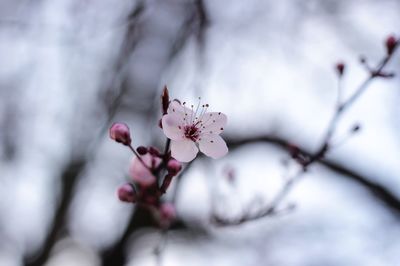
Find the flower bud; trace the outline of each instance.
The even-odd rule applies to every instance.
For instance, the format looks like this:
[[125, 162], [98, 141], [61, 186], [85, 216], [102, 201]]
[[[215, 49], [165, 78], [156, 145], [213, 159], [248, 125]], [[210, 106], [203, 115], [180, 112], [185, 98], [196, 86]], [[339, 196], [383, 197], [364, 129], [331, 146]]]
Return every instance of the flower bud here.
[[132, 185], [128, 183], [126, 183], [118, 188], [117, 195], [118, 193], [118, 197], [121, 201], [126, 202], [132, 203], [136, 202], [136, 192]]
[[109, 137], [119, 143], [122, 143], [123, 145], [127, 145], [127, 146], [131, 144], [131, 139], [129, 127], [124, 123], [115, 123], [110, 127], [109, 132]]
[[385, 44], [387, 50], [387, 54], [390, 55], [392, 54], [398, 42], [398, 40], [396, 40], [396, 38], [392, 35], [391, 35], [387, 37]]
[[339, 76], [340, 78], [343, 74], [345, 69], [345, 64], [342, 62], [340, 62], [336, 64], [336, 69]]
[[147, 154], [148, 151], [146, 147], [142, 146], [140, 146], [136, 149], [138, 153], [138, 154], [143, 155]]
[[129, 168], [129, 173], [132, 178], [134, 182], [142, 187], [149, 187], [154, 185], [157, 179], [156, 178], [151, 171], [151, 170], [156, 168], [160, 165], [161, 161], [161, 159], [157, 157], [154, 157], [148, 153], [145, 155], [141, 156], [141, 161], [138, 157], [134, 157]]
[[169, 101], [169, 93], [167, 87], [168, 86], [164, 86], [164, 87], [161, 97], [162, 109], [163, 115], [167, 114], [168, 113]]
[[160, 215], [161, 220], [168, 223], [173, 221], [176, 217], [176, 211], [175, 206], [171, 203], [162, 203], [159, 209]]
[[174, 176], [179, 173], [179, 172], [182, 168], [182, 164], [178, 161], [174, 159], [170, 159], [167, 164], [167, 167], [168, 173]]
[[159, 157], [160, 155], [160, 153], [158, 149], [154, 147], [150, 146], [148, 149], [149, 154], [153, 155], [154, 156]]

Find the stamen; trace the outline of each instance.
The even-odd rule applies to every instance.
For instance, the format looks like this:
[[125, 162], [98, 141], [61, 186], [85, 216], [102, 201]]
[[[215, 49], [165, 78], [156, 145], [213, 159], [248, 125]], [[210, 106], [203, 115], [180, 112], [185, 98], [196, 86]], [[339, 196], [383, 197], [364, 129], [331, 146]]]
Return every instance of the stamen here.
[[193, 124], [194, 108], [193, 110], [194, 105], [191, 105], [191, 109], [192, 113], [191, 111], [190, 123]]
[[185, 126], [188, 125], [186, 117], [188, 116], [188, 115], [186, 111], [186, 107], [185, 109], [186, 102], [184, 102], [182, 103], [182, 107], [185, 117], [183, 119]]
[[197, 141], [200, 136], [200, 131], [198, 131], [198, 128], [193, 125], [189, 125], [184, 127], [184, 134], [186, 138], [191, 140], [195, 142]]
[[199, 117], [199, 121], [196, 123], [200, 123], [200, 121], [203, 125], [204, 124], [202, 120], [205, 113], [206, 113], [209, 106], [209, 104], [204, 104], [206, 105], [202, 105], [202, 109], [200, 114]]
[[194, 113], [195, 117], [194, 121], [196, 121], [198, 118], [197, 114], [201, 103], [201, 97], [198, 97], [198, 104], [196, 108], [195, 115]]

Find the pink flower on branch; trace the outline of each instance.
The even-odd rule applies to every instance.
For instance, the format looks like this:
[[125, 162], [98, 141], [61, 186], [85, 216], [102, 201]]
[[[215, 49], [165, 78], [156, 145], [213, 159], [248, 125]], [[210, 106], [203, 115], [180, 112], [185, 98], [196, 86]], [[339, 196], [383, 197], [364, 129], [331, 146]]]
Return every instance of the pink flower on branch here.
[[162, 117], [162, 126], [164, 133], [171, 141], [171, 155], [177, 160], [183, 162], [188, 162], [193, 160], [196, 156], [199, 150], [206, 155], [215, 159], [219, 158], [227, 154], [228, 150], [227, 145], [220, 135], [224, 129], [227, 122], [227, 116], [220, 112], [207, 112], [209, 105], [205, 104], [200, 107], [200, 103], [194, 111], [193, 104], [190, 109], [185, 106], [185, 102], [181, 105], [178, 101], [172, 101], [169, 106], [167, 114]]

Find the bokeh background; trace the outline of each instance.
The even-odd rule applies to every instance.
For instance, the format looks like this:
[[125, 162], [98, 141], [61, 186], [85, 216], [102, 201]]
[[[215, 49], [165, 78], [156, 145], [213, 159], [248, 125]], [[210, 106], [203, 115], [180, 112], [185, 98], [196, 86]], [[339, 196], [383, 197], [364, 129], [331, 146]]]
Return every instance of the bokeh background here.
[[[351, 108], [339, 125], [335, 137], [339, 145], [321, 162], [313, 166], [305, 178], [296, 186], [282, 205], [296, 205], [295, 211], [276, 217], [268, 217], [237, 226], [218, 227], [209, 221], [214, 212], [227, 217], [239, 217], [244, 210], [261, 208], [276, 194], [290, 168], [281, 162], [289, 156], [282, 142], [294, 143], [310, 153], [316, 149], [334, 111], [338, 82], [334, 66], [337, 61], [347, 62], [343, 83], [344, 96], [349, 96], [368, 75], [359, 62], [359, 56], [364, 54], [373, 65], [386, 54], [383, 43], [388, 34], [400, 34], [400, 0], [249, 0], [245, 1], [187, 0], [39, 0], [0, 0], [0, 266], [123, 265], [251, 265], [303, 266], [332, 265], [399, 266], [400, 253], [400, 78], [374, 81], [366, 93]], [[130, 124], [134, 145], [153, 145], [162, 149], [165, 138], [157, 125], [160, 118], [159, 96], [166, 83], [173, 98], [196, 103], [198, 95], [210, 105], [212, 110], [227, 113], [229, 123], [223, 135], [232, 147], [229, 155], [220, 160], [200, 158], [190, 165], [176, 195], [176, 207], [182, 225], [163, 234], [156, 228], [146, 226], [133, 206], [117, 201], [116, 188], [126, 181], [131, 152], [108, 138], [107, 129], [114, 120]], [[400, 69], [400, 55], [396, 54], [387, 68], [398, 73]], [[361, 132], [345, 140], [347, 132], [356, 123], [361, 124]], [[234, 182], [227, 180], [227, 171], [234, 173]], [[155, 252], [161, 243], [163, 247], [159, 253]]]

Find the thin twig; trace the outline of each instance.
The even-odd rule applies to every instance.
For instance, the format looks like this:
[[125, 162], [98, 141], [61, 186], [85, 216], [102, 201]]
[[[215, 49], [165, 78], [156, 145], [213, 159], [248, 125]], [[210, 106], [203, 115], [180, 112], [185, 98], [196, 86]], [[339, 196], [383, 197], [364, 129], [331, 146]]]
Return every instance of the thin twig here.
[[322, 159], [329, 149], [331, 149], [330, 142], [336, 130], [338, 123], [343, 116], [343, 115], [356, 101], [366, 90], [371, 82], [381, 74], [384, 68], [393, 56], [394, 52], [386, 55], [373, 71], [370, 71], [370, 74], [367, 78], [347, 100], [337, 106], [334, 114], [329, 123], [322, 142], [316, 152], [309, 156], [307, 160], [302, 163], [302, 168], [290, 178], [288, 179], [273, 199], [272, 201], [266, 208], [262, 209], [256, 213], [247, 213], [236, 219], [231, 219], [220, 217], [214, 213], [212, 220], [217, 224], [221, 226], [238, 225], [248, 221], [254, 220], [268, 216], [273, 215], [275, 210], [297, 182], [304, 174], [311, 165]]

